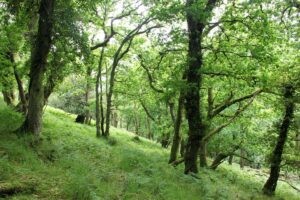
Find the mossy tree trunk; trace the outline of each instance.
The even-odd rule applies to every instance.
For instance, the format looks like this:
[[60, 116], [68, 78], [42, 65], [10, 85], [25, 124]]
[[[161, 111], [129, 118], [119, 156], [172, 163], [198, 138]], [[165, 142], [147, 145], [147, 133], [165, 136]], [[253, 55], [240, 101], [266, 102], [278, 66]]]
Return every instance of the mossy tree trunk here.
[[53, 23], [52, 21], [54, 8], [54, 4], [55, 0], [42, 0], [40, 4], [39, 14], [40, 16], [39, 21], [38, 32], [35, 44], [35, 47], [31, 57], [30, 79], [29, 88], [29, 93], [28, 112], [25, 121], [21, 127], [21, 131], [25, 132], [29, 132], [37, 136], [40, 134], [42, 126], [42, 115], [44, 103], [44, 93], [43, 82], [44, 74], [46, 67], [47, 57], [49, 53], [52, 41], [52, 31]]
[[197, 158], [200, 145], [200, 142], [204, 135], [204, 128], [201, 117], [200, 104], [200, 89], [202, 81], [202, 77], [200, 71], [202, 67], [203, 63], [202, 44], [202, 39], [204, 31], [212, 11], [217, 1], [218, 0], [208, 0], [205, 6], [201, 12], [204, 12], [206, 15], [203, 20], [195, 16], [198, 14], [192, 8], [199, 5], [196, 4], [201, 3], [197, 0], [187, 0], [186, 3], [187, 10], [186, 15], [188, 27], [188, 57], [187, 80], [188, 88], [186, 92], [185, 98], [186, 102], [185, 106], [186, 110], [189, 129], [189, 135], [187, 141], [185, 157], [185, 168], [184, 173], [188, 173], [191, 172], [196, 173], [198, 172], [197, 163]]
[[180, 129], [182, 121], [182, 114], [184, 103], [184, 96], [182, 92], [181, 92], [179, 97], [178, 102], [177, 114], [174, 125], [174, 132], [172, 145], [170, 154], [169, 163], [173, 163], [177, 158], [178, 153], [181, 140], [180, 131]]

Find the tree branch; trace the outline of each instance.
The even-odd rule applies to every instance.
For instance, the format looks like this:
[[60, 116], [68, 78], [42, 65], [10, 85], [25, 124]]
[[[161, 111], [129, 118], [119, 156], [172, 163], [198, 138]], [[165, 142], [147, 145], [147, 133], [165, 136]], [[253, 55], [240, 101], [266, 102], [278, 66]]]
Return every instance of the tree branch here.
[[245, 100], [256, 96], [262, 92], [264, 91], [261, 89], [258, 90], [251, 94], [244, 96], [240, 98], [229, 101], [225, 101], [224, 103], [219, 106], [216, 106], [218, 107], [214, 109], [212, 116], [213, 117], [217, 115], [229, 107], [237, 103], [241, 102]]
[[212, 130], [206, 135], [203, 137], [202, 141], [206, 142], [213, 136], [218, 133], [233, 122], [244, 110], [246, 110], [247, 107], [249, 107], [255, 98], [256, 95], [252, 96], [252, 97], [247, 104], [242, 107], [239, 108], [235, 113], [233, 117], [226, 122], [221, 125], [218, 127]]
[[139, 55], [140, 63], [141, 67], [145, 70], [147, 74], [150, 87], [156, 92], [160, 93], [164, 93], [165, 92], [161, 89], [156, 88], [153, 83], [155, 83], [155, 81], [152, 76], [151, 73], [144, 63], [141, 55]]
[[140, 98], [139, 100], [143, 108], [147, 115], [151, 120], [155, 122], [155, 118], [151, 115], [149, 111], [142, 100]]

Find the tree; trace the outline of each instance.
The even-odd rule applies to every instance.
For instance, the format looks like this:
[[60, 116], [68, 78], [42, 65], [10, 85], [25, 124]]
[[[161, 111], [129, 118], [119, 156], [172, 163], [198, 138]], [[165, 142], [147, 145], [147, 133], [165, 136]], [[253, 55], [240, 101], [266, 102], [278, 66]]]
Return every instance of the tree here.
[[280, 128], [277, 143], [272, 155], [271, 160], [271, 168], [270, 175], [263, 188], [263, 193], [267, 195], [272, 195], [274, 194], [279, 176], [280, 170], [280, 166], [282, 159], [282, 157], [284, 146], [286, 142], [289, 130], [290, 125], [292, 120], [295, 108], [295, 104], [293, 99], [295, 91], [294, 87], [289, 84], [284, 87], [284, 95], [283, 93], [285, 104], [285, 111], [283, 119]]
[[199, 92], [201, 87], [202, 81], [202, 76], [200, 72], [203, 65], [203, 56], [202, 51], [203, 49], [202, 42], [204, 30], [211, 16], [211, 13], [216, 4], [217, 0], [208, 0], [208, 1], [201, 10], [202, 16], [197, 15], [197, 8], [201, 5], [200, 1], [194, 0], [186, 0], [186, 13], [189, 34], [188, 57], [187, 81], [188, 87], [185, 97], [186, 102], [185, 107], [187, 114], [187, 118], [189, 126], [189, 136], [187, 141], [185, 157], [185, 168], [184, 172], [187, 174], [191, 172], [196, 173], [198, 172], [197, 163], [197, 156], [200, 145], [200, 141], [204, 135], [204, 128], [203, 121], [201, 115], [200, 95]]
[[39, 14], [40, 16], [37, 36], [33, 53], [31, 56], [30, 81], [29, 86], [29, 95], [28, 112], [24, 123], [21, 128], [22, 131], [31, 133], [38, 137], [41, 131], [42, 125], [42, 115], [44, 103], [44, 92], [43, 83], [44, 73], [46, 69], [47, 57], [49, 53], [52, 42], [53, 15], [54, 11], [54, 4], [55, 0], [42, 0], [40, 4]]

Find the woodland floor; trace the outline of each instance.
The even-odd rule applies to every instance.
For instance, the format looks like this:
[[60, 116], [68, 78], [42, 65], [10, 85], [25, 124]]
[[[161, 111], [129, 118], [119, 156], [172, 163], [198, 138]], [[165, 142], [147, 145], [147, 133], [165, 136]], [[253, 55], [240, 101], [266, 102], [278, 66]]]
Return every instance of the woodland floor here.
[[29, 199], [71, 199], [86, 200], [93, 199], [116, 200], [120, 199], [153, 200], [164, 200], [235, 199], [280, 199], [293, 200], [300, 199], [300, 194], [283, 182], [279, 182], [275, 197], [269, 198], [261, 195], [261, 189], [266, 177], [261, 175], [254, 170], [240, 170], [237, 165], [230, 166], [223, 163], [215, 172], [204, 169], [197, 174], [199, 179], [183, 174], [182, 164], [176, 168], [167, 164], [169, 151], [161, 148], [158, 144], [142, 138], [138, 140], [134, 139], [134, 134], [118, 129], [112, 128], [112, 135], [109, 140], [95, 138], [95, 130], [93, 126], [82, 125], [74, 123], [75, 116], [53, 108], [47, 107], [44, 116], [44, 126], [41, 145], [34, 148], [30, 147], [31, 137], [27, 136], [19, 138], [12, 131], [22, 123], [22, 117], [4, 105], [0, 98], [0, 198], [24, 200]]

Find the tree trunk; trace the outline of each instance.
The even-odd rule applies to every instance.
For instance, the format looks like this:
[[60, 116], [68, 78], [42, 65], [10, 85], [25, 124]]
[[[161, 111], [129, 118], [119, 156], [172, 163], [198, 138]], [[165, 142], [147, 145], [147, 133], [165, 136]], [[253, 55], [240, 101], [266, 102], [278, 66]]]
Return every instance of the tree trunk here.
[[151, 128], [151, 122], [148, 116], [146, 116], [146, 124], [148, 132], [147, 137], [149, 140], [153, 139]]
[[180, 94], [178, 101], [177, 115], [175, 120], [174, 129], [174, 133], [172, 145], [170, 154], [169, 163], [173, 163], [177, 158], [178, 150], [179, 152], [179, 147], [181, 139], [180, 133], [180, 129], [182, 121], [182, 113], [184, 101], [184, 96], [181, 91]]
[[279, 176], [280, 170], [280, 166], [282, 159], [282, 155], [285, 143], [287, 139], [289, 127], [291, 123], [293, 117], [295, 105], [293, 101], [293, 98], [295, 90], [294, 90], [293, 86], [289, 85], [285, 87], [284, 95], [285, 101], [285, 114], [280, 128], [276, 146], [273, 152], [273, 154], [271, 160], [271, 166], [270, 175], [263, 188], [263, 193], [267, 195], [274, 195], [276, 189], [277, 183]]
[[138, 136], [139, 134], [139, 120], [137, 116], [135, 115], [134, 119], [135, 127], [135, 132]]
[[245, 159], [242, 157], [245, 157], [245, 151], [242, 149], [240, 149], [240, 153], [241, 155], [239, 165], [240, 163], [240, 168], [243, 169], [245, 165]]
[[14, 76], [16, 80], [18, 88], [19, 97], [20, 101], [20, 110], [25, 116], [27, 113], [27, 101], [26, 96], [24, 90], [22, 81], [17, 71], [15, 61], [14, 56], [12, 52], [10, 52], [10, 59], [13, 66], [14, 72]]
[[52, 20], [54, 8], [54, 0], [42, 0], [40, 4], [39, 15], [40, 15], [38, 31], [35, 48], [31, 57], [30, 79], [29, 88], [29, 99], [28, 112], [24, 123], [20, 129], [24, 132], [29, 132], [37, 136], [40, 134], [42, 126], [42, 115], [44, 103], [44, 95], [43, 80], [44, 74], [46, 67], [47, 57], [49, 53], [52, 41], [51, 35], [52, 31]]
[[89, 124], [90, 118], [91, 118], [90, 114], [89, 103], [89, 96], [91, 88], [91, 79], [90, 81], [92, 70], [90, 66], [87, 67], [86, 78], [86, 83], [85, 100], [85, 124]]
[[[187, 18], [189, 43], [188, 48], [188, 58], [187, 81], [188, 86], [187, 92], [185, 96], [186, 101], [185, 108], [186, 106], [187, 117], [189, 129], [189, 134], [186, 147], [185, 160], [185, 168], [184, 173], [188, 174], [189, 172], [198, 173], [197, 162], [197, 158], [198, 152], [200, 145], [200, 141], [203, 136], [203, 128], [201, 116], [200, 105], [200, 94], [199, 94], [202, 77], [200, 71], [203, 62], [202, 59], [202, 44], [201, 44], [203, 29], [204, 31], [204, 25], [198, 21], [198, 20], [191, 11], [187, 11]], [[194, 0], [187, 0], [187, 7], [193, 6], [198, 1]]]
[[126, 130], [129, 131], [130, 123], [131, 125], [132, 118], [130, 117], [126, 122]]
[[200, 167], [206, 167], [208, 166], [207, 161], [207, 149], [206, 151], [207, 142], [205, 141], [201, 141], [199, 150], [200, 160]]
[[[229, 165], [232, 165], [233, 161], [233, 157], [235, 156], [231, 155], [230, 154], [228, 161]], [[233, 141], [235, 141], [236, 137], [236, 135], [235, 134], [231, 135], [233, 136]]]
[[[96, 94], [96, 136], [99, 137], [104, 134], [103, 126], [102, 121], [104, 117], [103, 114], [102, 95], [102, 78], [101, 80], [102, 74], [102, 68], [104, 52], [104, 48], [102, 48], [99, 60], [97, 73], [96, 80], [95, 92]], [[100, 94], [99, 91], [99, 86], [100, 88]], [[102, 131], [102, 135], [101, 133]]]
[[234, 149], [231, 149], [231, 151], [224, 153], [222, 153], [222, 152], [217, 155], [210, 167], [210, 169], [214, 169], [213, 170], [217, 169], [217, 168], [224, 160], [225, 159], [229, 156], [233, 155], [235, 151], [239, 149], [240, 147], [241, 146], [237, 145], [232, 148]]
[[114, 127], [118, 128], [118, 114], [116, 109], [115, 112], [112, 113], [113, 117], [112, 124]]
[[228, 159], [228, 164], [231, 165], [232, 165], [233, 161], [233, 155], [230, 155]]
[[186, 144], [185, 146], [185, 141], [182, 137], [180, 144], [180, 153], [181, 157], [184, 157], [185, 153], [185, 148]]
[[15, 98], [13, 91], [13, 90], [4, 89], [3, 91], [2, 89], [2, 93], [3, 95], [4, 101], [8, 106], [12, 106]]
[[228, 154], [220, 153], [219, 153], [214, 160], [211, 166], [209, 167], [214, 170], [218, 168], [217, 167], [221, 164], [223, 160], [229, 156]]

